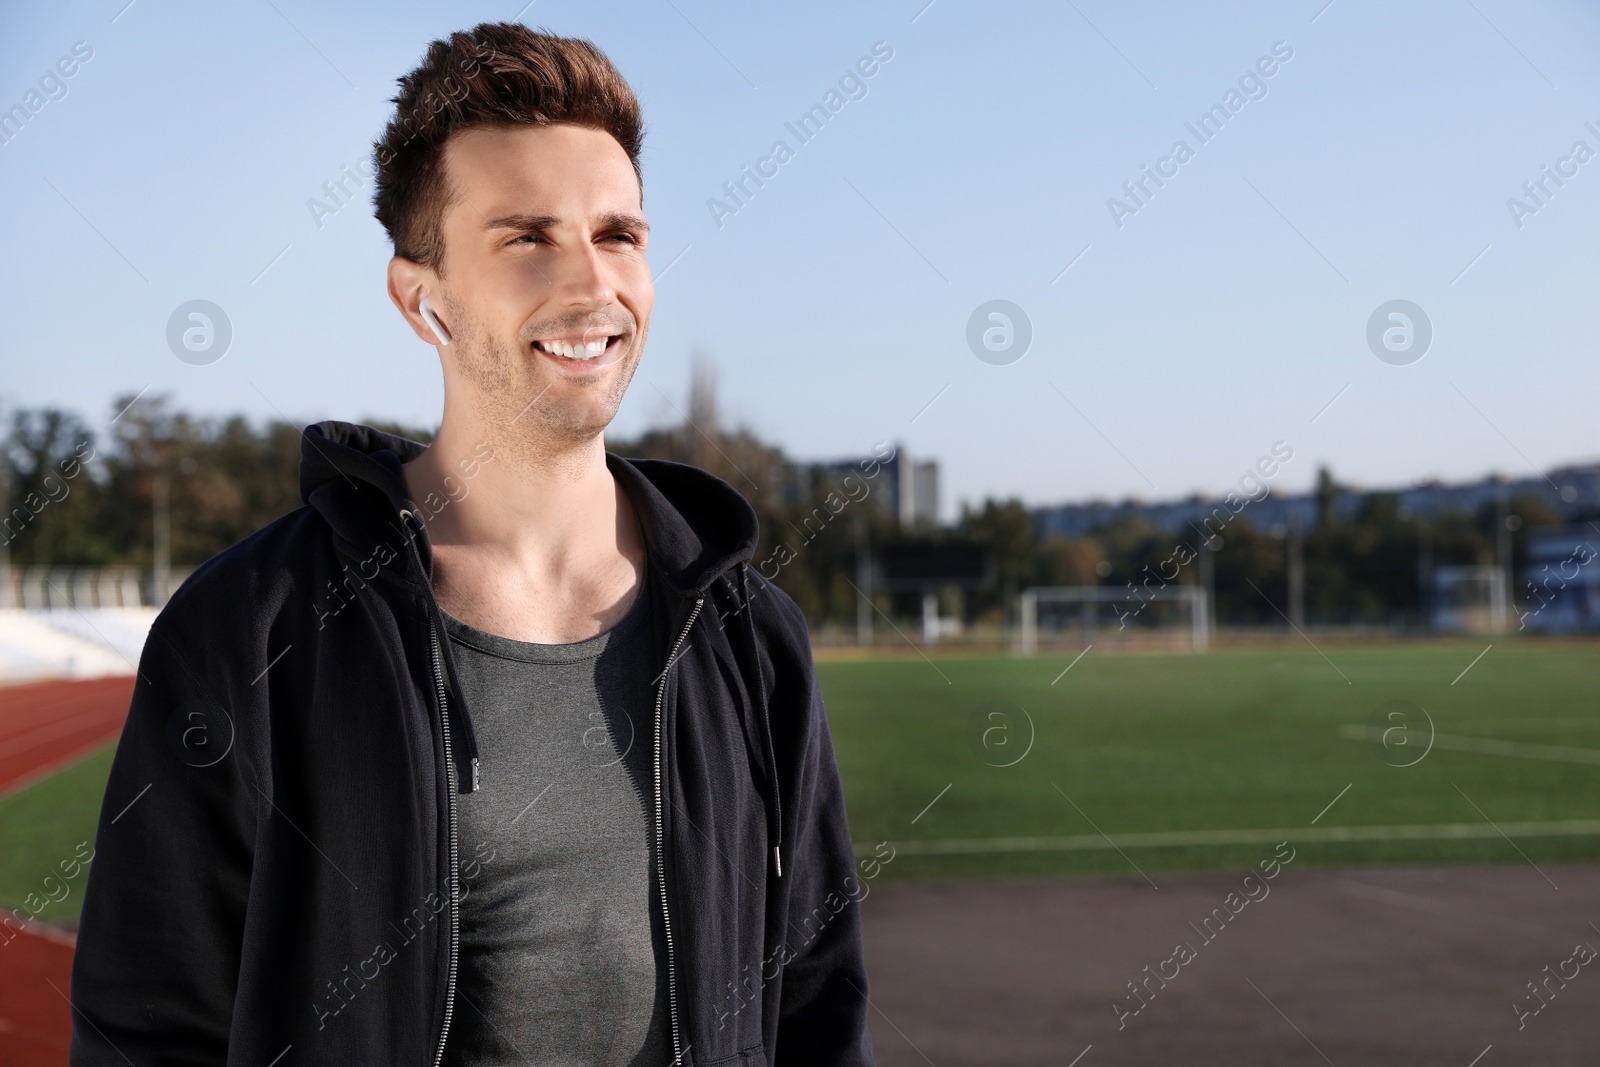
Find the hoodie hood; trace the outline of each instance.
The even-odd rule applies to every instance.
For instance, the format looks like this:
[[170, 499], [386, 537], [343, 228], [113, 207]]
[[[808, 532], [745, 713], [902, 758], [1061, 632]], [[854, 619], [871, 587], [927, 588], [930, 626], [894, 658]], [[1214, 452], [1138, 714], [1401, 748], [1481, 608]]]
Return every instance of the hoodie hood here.
[[[719, 576], [754, 554], [758, 533], [757, 517], [749, 504], [730, 484], [696, 467], [670, 461], [626, 458], [607, 452], [607, 467], [626, 491], [640, 519], [649, 558], [669, 586], [682, 596], [703, 593]], [[326, 420], [304, 428], [299, 476], [302, 500], [320, 514], [336, 534], [359, 545], [393, 532], [401, 522], [400, 512], [421, 510], [408, 492], [401, 467], [425, 451], [423, 444], [363, 425]], [[431, 571], [431, 551], [425, 531], [416, 540], [425, 567]]]

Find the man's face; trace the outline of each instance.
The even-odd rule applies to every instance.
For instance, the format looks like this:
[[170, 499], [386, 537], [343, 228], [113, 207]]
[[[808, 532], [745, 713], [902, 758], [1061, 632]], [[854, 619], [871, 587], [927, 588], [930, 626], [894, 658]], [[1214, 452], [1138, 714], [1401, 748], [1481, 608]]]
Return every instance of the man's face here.
[[442, 349], [447, 388], [462, 392], [489, 433], [502, 428], [505, 438], [545, 437], [560, 443], [592, 439], [611, 422], [642, 353], [653, 303], [653, 287], [645, 253], [647, 231], [636, 173], [620, 144], [606, 132], [572, 125], [465, 130], [447, 141], [443, 163], [454, 197], [443, 218], [444, 260], [435, 309], [451, 331], [452, 343]]

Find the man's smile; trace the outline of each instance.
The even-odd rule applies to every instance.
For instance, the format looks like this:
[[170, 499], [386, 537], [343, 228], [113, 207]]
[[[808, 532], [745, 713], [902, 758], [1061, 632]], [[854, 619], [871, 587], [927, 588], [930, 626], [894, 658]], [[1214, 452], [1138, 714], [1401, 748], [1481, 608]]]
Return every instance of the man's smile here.
[[534, 341], [534, 346], [549, 355], [575, 362], [588, 362], [601, 356], [622, 340], [623, 334], [599, 333], [592, 328], [579, 335]]

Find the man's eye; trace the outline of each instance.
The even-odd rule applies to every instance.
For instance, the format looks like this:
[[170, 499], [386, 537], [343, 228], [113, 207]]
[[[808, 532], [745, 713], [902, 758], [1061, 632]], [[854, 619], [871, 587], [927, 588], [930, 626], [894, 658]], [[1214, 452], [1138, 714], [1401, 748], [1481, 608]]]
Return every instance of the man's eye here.
[[624, 233], [611, 235], [610, 240], [618, 240], [631, 245], [636, 245], [639, 243], [637, 238], [631, 234]]
[[543, 241], [542, 235], [532, 234], [524, 234], [513, 239], [510, 243], [515, 244], [527, 242], [532, 243]]

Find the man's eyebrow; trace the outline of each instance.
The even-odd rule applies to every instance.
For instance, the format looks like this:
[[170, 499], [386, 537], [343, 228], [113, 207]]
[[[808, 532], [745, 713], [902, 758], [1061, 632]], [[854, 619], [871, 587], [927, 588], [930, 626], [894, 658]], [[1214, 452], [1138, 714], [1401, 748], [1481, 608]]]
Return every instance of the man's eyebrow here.
[[488, 220], [484, 223], [483, 229], [488, 230], [509, 229], [531, 231], [541, 231], [559, 224], [560, 220], [556, 216], [515, 213]]
[[[487, 220], [482, 228], [488, 231], [505, 229], [532, 232], [543, 231], [559, 225], [561, 221], [557, 216], [523, 213], [515, 213]], [[612, 212], [599, 216], [596, 220], [598, 229], [621, 229], [649, 233], [650, 226], [642, 217], [628, 213]]]
[[641, 216], [625, 213], [612, 212], [601, 216], [597, 221], [601, 229], [612, 229], [631, 230], [643, 233], [648, 233], [650, 229], [649, 225]]

